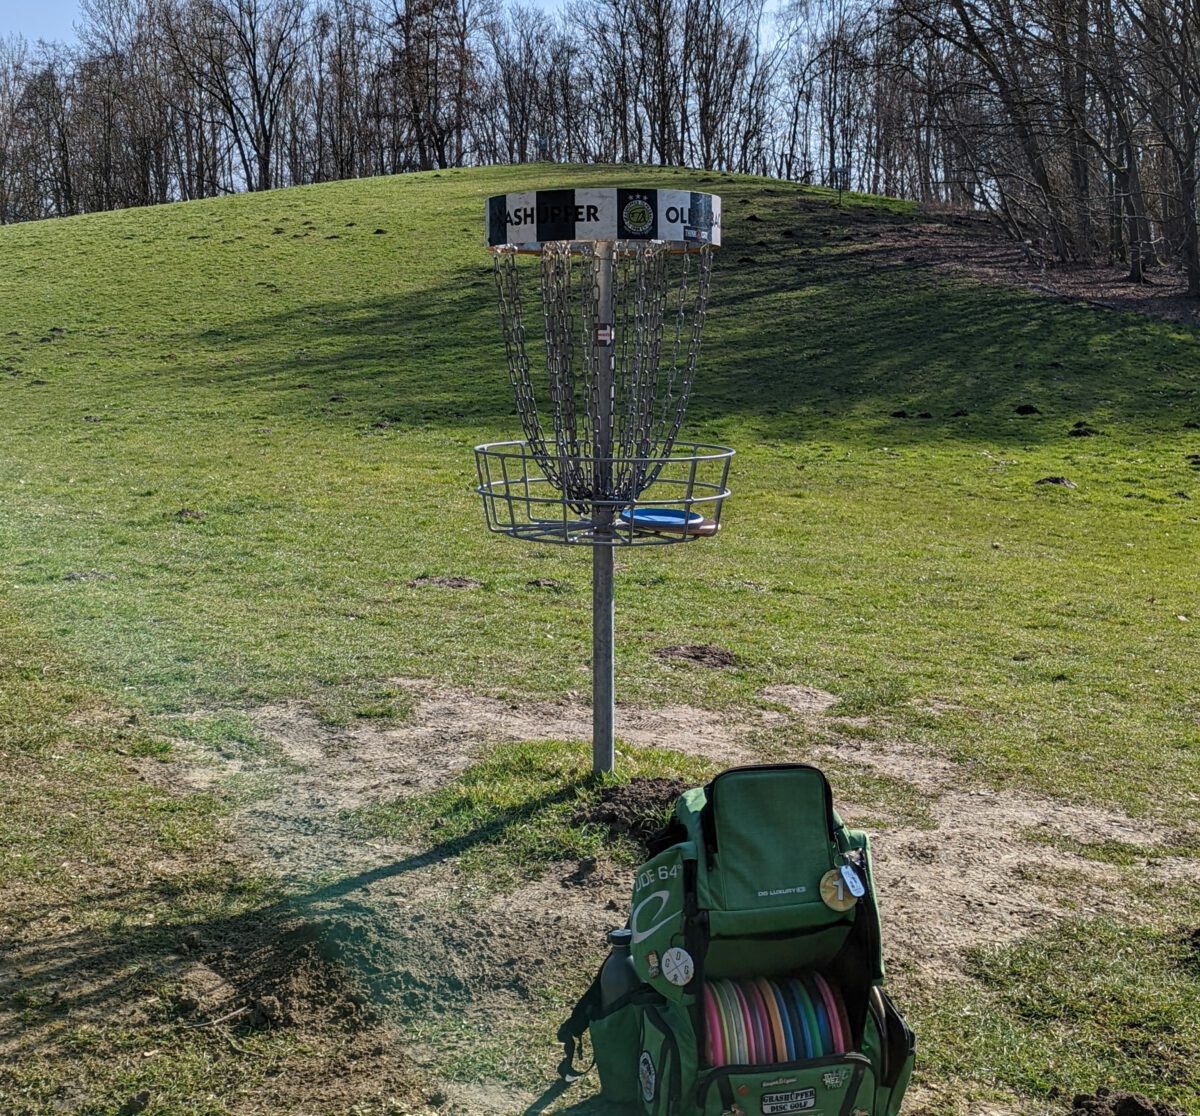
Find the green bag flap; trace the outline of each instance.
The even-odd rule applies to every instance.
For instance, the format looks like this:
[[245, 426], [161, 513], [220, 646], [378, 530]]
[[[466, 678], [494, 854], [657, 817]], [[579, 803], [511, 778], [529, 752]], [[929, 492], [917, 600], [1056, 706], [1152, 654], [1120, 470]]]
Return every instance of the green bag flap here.
[[691, 1099], [694, 1095], [699, 1070], [697, 1050], [698, 1044], [688, 1009], [681, 1004], [667, 1003], [660, 1006], [648, 1006], [642, 1016], [641, 1049], [638, 1059], [638, 1090], [644, 1116], [677, 1116], [682, 1113], [693, 1113]]
[[[684, 926], [686, 864], [696, 858], [695, 842], [687, 841], [669, 848], [639, 867], [634, 885], [629, 924], [632, 934], [630, 947], [636, 975], [673, 1000], [683, 997], [682, 986], [669, 978], [663, 970], [670, 960], [682, 956], [678, 951], [685, 949]], [[688, 953], [687, 958], [694, 966], [695, 961]]]
[[834, 835], [834, 819], [830, 789], [822, 772], [807, 765], [789, 764], [734, 768], [717, 776], [706, 789], [707, 802], [699, 815], [708, 869], [700, 874], [700, 905], [710, 909], [712, 935], [769, 933], [778, 930], [820, 926], [854, 919], [829, 909], [820, 896], [820, 882], [825, 873], [840, 866], [841, 857]]

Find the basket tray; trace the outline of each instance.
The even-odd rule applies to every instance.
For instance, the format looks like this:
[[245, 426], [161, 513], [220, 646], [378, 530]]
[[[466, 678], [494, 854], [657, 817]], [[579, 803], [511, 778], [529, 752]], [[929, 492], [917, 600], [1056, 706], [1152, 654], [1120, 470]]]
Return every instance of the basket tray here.
[[[732, 449], [704, 444], [676, 445], [669, 458], [636, 460], [655, 467], [656, 481], [633, 499], [570, 500], [547, 479], [526, 442], [512, 441], [480, 445], [475, 449], [479, 480], [477, 490], [483, 501], [489, 530], [522, 539], [562, 545], [601, 546], [662, 545], [692, 542], [718, 532], [724, 500], [730, 495], [727, 485]], [[630, 460], [615, 458], [602, 461], [617, 466]]]

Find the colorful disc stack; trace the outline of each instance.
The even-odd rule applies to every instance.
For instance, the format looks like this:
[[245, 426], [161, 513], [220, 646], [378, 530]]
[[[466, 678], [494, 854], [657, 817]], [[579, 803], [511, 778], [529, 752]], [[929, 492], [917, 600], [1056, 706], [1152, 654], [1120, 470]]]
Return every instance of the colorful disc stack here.
[[851, 1032], [841, 992], [818, 973], [812, 972], [791, 978], [717, 979], [704, 984], [702, 999], [706, 1025], [706, 1053], [709, 1066], [738, 1065], [758, 1065], [809, 1060], [847, 1052], [852, 1048]]

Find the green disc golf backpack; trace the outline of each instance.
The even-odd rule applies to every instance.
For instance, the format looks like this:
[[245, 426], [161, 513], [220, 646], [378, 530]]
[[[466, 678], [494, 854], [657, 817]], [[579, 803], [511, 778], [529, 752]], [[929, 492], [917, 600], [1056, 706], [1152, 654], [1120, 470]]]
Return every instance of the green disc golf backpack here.
[[846, 829], [834, 809], [825, 775], [809, 765], [783, 764], [730, 769], [678, 798], [671, 823], [652, 843], [652, 856], [637, 872], [627, 930], [613, 937], [622, 943], [605, 965], [622, 964], [627, 974], [615, 1000], [613, 981], [604, 968], [558, 1033], [566, 1053], [560, 1071], [568, 1081], [579, 1074], [573, 1064], [576, 1042], [587, 1028], [604, 1098], [652, 1116], [759, 1116], [804, 1112], [814, 1116], [895, 1116], [912, 1073], [915, 1039], [881, 985], [885, 977], [867, 834]]

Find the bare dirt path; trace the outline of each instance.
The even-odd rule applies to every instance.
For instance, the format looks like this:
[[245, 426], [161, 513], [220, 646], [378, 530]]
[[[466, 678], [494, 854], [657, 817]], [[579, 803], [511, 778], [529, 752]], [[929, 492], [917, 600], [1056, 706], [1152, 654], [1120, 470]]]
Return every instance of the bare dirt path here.
[[[557, 973], [589, 973], [600, 955], [604, 931], [623, 920], [629, 872], [604, 862], [581, 873], [571, 864], [508, 895], [476, 894], [459, 876], [454, 856], [382, 840], [361, 841], [345, 823], [343, 811], [427, 791], [449, 780], [487, 749], [512, 741], [588, 737], [591, 711], [580, 702], [509, 702], [403, 679], [414, 700], [412, 716], [398, 726], [364, 722], [344, 729], [325, 726], [302, 704], [275, 705], [252, 711], [254, 722], [284, 758], [273, 773], [274, 788], [239, 809], [233, 823], [242, 849], [283, 879], [312, 886], [302, 908], [324, 943], [379, 1005], [457, 1012], [474, 1026], [499, 1030], [537, 1009]], [[1138, 906], [1122, 889], [1119, 869], [1060, 848], [1055, 838], [1164, 846], [1179, 836], [1169, 828], [1114, 812], [1020, 793], [995, 793], [968, 786], [962, 768], [904, 742], [839, 735], [834, 696], [797, 683], [763, 693], [771, 707], [733, 715], [688, 708], [620, 710], [621, 735], [629, 742], [703, 755], [722, 765], [760, 760], [757, 741], [765, 728], [778, 740], [790, 724], [822, 727], [825, 744], [794, 751], [791, 759], [861, 766], [907, 784], [929, 810], [933, 827], [900, 824], [873, 832], [876, 878], [884, 914], [887, 959], [898, 993], [960, 978], [966, 949], [1014, 940], [1068, 915], [1098, 914], [1120, 892], [1126, 914], [1137, 918]], [[523, 1112], [537, 1096], [500, 1082], [441, 1081], [431, 1093], [437, 1111], [477, 1115]], [[216, 786], [238, 767], [195, 751], [183, 777], [192, 786]], [[1196, 860], [1154, 856], [1143, 868], [1151, 878], [1200, 882]], [[927, 1089], [915, 1093], [905, 1112], [953, 1112], [953, 1100]], [[418, 1041], [409, 1054], [435, 1074], [445, 1052]], [[878, 815], [870, 801], [838, 803], [849, 821]], [[1014, 1102], [991, 1113], [1047, 1111]], [[587, 1101], [586, 1087], [569, 1095], [571, 1106]], [[547, 1083], [552, 1079], [553, 1050], [546, 1050]]]

